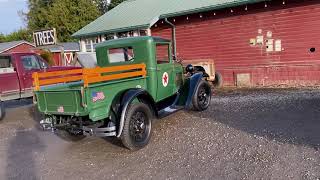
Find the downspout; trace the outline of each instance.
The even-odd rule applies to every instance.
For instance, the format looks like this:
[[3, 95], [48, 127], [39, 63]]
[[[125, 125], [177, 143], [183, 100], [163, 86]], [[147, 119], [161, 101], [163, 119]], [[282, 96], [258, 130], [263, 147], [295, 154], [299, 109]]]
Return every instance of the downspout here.
[[166, 18], [164, 19], [167, 24], [169, 24], [172, 28], [172, 36], [173, 50], [173, 56], [174, 60], [177, 60], [176, 51], [177, 51], [176, 46], [176, 28], [174, 24], [167, 20], [169, 19]]

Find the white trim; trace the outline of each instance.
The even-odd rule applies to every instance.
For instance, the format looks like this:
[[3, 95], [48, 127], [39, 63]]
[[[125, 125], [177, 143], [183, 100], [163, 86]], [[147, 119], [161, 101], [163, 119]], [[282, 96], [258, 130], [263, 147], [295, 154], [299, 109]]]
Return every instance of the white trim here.
[[0, 53], [2, 53], [9, 50], [14, 48], [22, 44], [27, 44], [32, 46], [35, 47], [35, 45], [30, 43], [26, 41], [22, 41], [24, 42], [21, 42], [13, 46], [2, 51], [0, 51]]

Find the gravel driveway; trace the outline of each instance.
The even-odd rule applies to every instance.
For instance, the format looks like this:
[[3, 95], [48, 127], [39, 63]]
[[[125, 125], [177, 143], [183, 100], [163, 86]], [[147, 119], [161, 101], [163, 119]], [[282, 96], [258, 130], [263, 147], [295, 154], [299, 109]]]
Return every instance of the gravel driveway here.
[[211, 108], [204, 112], [191, 112], [181, 111], [176, 114], [155, 122], [153, 128], [153, 137], [148, 147], [136, 152], [131, 152], [121, 147], [119, 142], [109, 139], [87, 138], [78, 142], [67, 142], [62, 140], [49, 132], [44, 132], [37, 129], [32, 105], [26, 105], [9, 108], [6, 120], [0, 122], [0, 179], [158, 179], [310, 179], [315, 180], [320, 178], [320, 90], [238, 90], [217, 92], [212, 100]]

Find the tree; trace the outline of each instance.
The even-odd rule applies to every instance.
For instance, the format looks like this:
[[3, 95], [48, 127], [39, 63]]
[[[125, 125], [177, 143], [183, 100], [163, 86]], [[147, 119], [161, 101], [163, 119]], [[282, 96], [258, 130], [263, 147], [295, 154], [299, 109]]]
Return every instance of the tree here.
[[111, 10], [112, 9], [121, 3], [127, 0], [111, 0], [111, 2], [108, 6], [108, 10]]
[[100, 11], [101, 15], [106, 13], [108, 10], [109, 0], [94, 0], [94, 2], [95, 2], [97, 6], [99, 11]]
[[47, 25], [48, 21], [46, 18], [47, 15], [51, 5], [53, 4], [54, 0], [28, 0], [28, 7], [29, 11], [27, 13], [21, 12], [20, 13], [25, 19], [28, 23], [28, 28], [31, 30], [36, 30], [44, 28]]
[[105, 14], [108, 11], [112, 9], [121, 3], [125, 1], [126, 0], [93, 0], [97, 6], [101, 14]]
[[93, 0], [29, 0], [29, 12], [24, 14], [28, 22], [28, 29], [31, 31], [42, 29], [51, 28], [56, 28], [59, 41], [71, 41], [73, 40], [71, 36], [72, 34], [94, 20], [101, 15], [96, 4]]
[[48, 22], [46, 27], [55, 27], [57, 31], [57, 36], [60, 41], [68, 41], [72, 40], [71, 35], [80, 29], [100, 16], [100, 14], [96, 6], [93, 1], [87, 0], [56, 0], [49, 9], [47, 17]]
[[26, 29], [20, 29], [20, 30], [13, 32], [7, 35], [1, 34], [0, 32], [0, 43], [3, 42], [16, 41], [21, 40], [25, 40], [31, 42], [32, 40], [32, 36], [30, 31]]

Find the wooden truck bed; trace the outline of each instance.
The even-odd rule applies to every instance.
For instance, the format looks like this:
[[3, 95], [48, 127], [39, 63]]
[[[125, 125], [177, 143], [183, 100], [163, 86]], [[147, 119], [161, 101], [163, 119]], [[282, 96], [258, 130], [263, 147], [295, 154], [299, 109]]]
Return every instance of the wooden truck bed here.
[[83, 87], [87, 87], [91, 84], [101, 82], [124, 79], [128, 78], [137, 77], [146, 77], [147, 72], [146, 71], [146, 64], [134, 64], [132, 65], [127, 65], [107, 67], [103, 68], [99, 67], [88, 69], [79, 69], [62, 71], [48, 72], [43, 72], [41, 73], [37, 72], [33, 73], [33, 83], [35, 91], [39, 91], [41, 86], [51, 85], [55, 84], [73, 82], [79, 81], [83, 81]]

